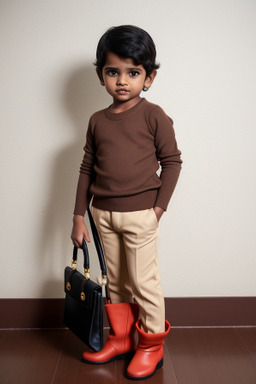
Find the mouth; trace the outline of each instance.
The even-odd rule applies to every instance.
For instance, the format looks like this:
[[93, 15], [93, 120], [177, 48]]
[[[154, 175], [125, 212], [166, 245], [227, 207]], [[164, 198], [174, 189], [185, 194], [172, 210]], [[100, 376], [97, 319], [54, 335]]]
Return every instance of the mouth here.
[[116, 92], [117, 93], [120, 95], [125, 95], [129, 93], [130, 91], [124, 88], [119, 88], [121, 89], [117, 89]]

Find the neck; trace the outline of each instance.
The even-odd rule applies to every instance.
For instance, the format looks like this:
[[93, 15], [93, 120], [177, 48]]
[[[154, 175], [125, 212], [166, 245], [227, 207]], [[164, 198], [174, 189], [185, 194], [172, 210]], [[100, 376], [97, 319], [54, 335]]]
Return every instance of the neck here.
[[111, 112], [116, 113], [121, 113], [126, 111], [130, 109], [140, 102], [141, 98], [139, 95], [138, 97], [131, 100], [122, 102], [117, 100], [113, 100], [113, 104], [110, 107]]

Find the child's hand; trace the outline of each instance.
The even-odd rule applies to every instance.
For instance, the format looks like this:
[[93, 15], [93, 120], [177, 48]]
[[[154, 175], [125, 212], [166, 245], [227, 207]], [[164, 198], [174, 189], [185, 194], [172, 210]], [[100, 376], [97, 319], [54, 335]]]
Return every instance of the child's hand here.
[[78, 215], [74, 215], [73, 220], [73, 226], [71, 236], [72, 241], [75, 247], [82, 248], [83, 236], [87, 242], [90, 242], [90, 238], [89, 235], [88, 230], [84, 222], [84, 220], [83, 216]]
[[158, 207], [154, 207], [154, 209], [158, 222], [160, 221], [162, 214], [163, 216], [164, 210], [162, 208]]

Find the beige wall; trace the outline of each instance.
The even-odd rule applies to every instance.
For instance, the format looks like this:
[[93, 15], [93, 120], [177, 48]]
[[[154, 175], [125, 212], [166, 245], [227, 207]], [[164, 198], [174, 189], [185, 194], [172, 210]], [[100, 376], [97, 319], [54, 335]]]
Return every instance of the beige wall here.
[[[111, 100], [99, 84], [92, 64], [98, 39], [110, 25], [135, 24], [149, 31], [156, 43], [161, 67], [154, 85], [147, 95], [148, 100], [160, 104], [174, 120], [177, 139], [183, 154], [184, 165], [179, 183], [161, 225], [160, 252], [160, 267], [165, 296], [256, 296], [256, 238], [255, 234], [256, 218], [255, 200], [256, 192], [255, 161], [256, 129], [256, 97], [255, 1], [215, 0], [160, 0], [56, 1], [11, 1], [0, 1], [0, 39], [1, 61], [0, 85], [1, 105], [0, 121], [1, 125], [1, 247], [0, 251], [1, 263], [0, 296], [6, 298], [63, 297], [63, 268], [70, 263], [72, 248], [70, 233], [76, 184], [88, 119], [93, 112], [110, 104]], [[93, 274], [99, 275], [95, 259], [92, 263]]]

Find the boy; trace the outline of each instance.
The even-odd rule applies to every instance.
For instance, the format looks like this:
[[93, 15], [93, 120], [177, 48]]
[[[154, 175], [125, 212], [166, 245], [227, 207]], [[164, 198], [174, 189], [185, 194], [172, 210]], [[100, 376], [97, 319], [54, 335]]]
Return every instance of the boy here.
[[[180, 152], [177, 147], [171, 120], [160, 107], [140, 97], [140, 93], [149, 89], [154, 81], [159, 65], [155, 64], [156, 52], [154, 42], [147, 32], [137, 27], [126, 25], [109, 29], [101, 38], [98, 44], [96, 55], [96, 70], [101, 84], [114, 99], [109, 108], [96, 112], [90, 117], [84, 156], [80, 171], [73, 222], [72, 239], [74, 245], [80, 247], [83, 239], [90, 240], [84, 221], [84, 215], [92, 197], [92, 212], [102, 243], [108, 271], [108, 287], [112, 304], [105, 305], [110, 325], [110, 334], [104, 347], [99, 353], [87, 352], [83, 353], [83, 362], [100, 365], [129, 355], [135, 351], [134, 334], [136, 328], [139, 335], [139, 342], [134, 356], [127, 370], [127, 378], [138, 380], [152, 376], [163, 364], [163, 342], [170, 329], [170, 324], [165, 319], [164, 297], [162, 292], [158, 270], [157, 242], [159, 221], [168, 204], [178, 179], [181, 166]], [[160, 178], [156, 173], [159, 167], [159, 161], [161, 166]]]

